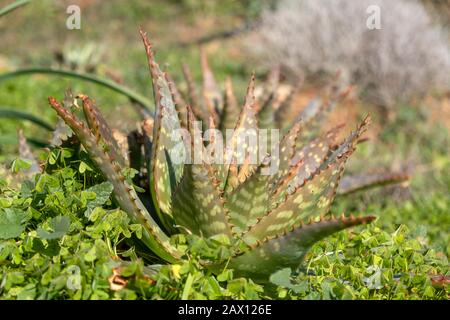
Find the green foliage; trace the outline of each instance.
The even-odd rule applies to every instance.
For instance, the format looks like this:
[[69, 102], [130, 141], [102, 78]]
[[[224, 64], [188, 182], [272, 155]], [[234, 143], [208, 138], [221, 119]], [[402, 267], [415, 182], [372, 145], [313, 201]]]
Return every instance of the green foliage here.
[[358, 234], [343, 233], [330, 237], [328, 241], [319, 243], [311, 250], [307, 265], [305, 269], [294, 275], [287, 268], [271, 276], [271, 281], [279, 286], [278, 291], [279, 298], [304, 299], [448, 299], [448, 282], [439, 283], [435, 279], [441, 279], [440, 275], [447, 276], [449, 271], [447, 257], [443, 254], [432, 249], [424, 242], [422, 237], [416, 237], [403, 225], [391, 233], [382, 230], [377, 225], [373, 225]]
[[[356, 232], [341, 232], [317, 243], [306, 256], [304, 267], [295, 273], [285, 268], [271, 276], [270, 280], [278, 285], [270, 291], [249, 279], [237, 277], [226, 265], [214, 274], [203, 266], [204, 262], [226, 259], [232, 256], [233, 248], [228, 238], [221, 236], [204, 239], [194, 235], [175, 235], [171, 242], [188, 258], [178, 263], [148, 267], [138, 256], [137, 247], [128, 245], [134, 236], [139, 237], [140, 226], [131, 223], [126, 213], [113, 206], [109, 199], [102, 205], [93, 207], [91, 215], [87, 218], [84, 213], [93, 199], [86, 190], [99, 190], [106, 196], [108, 185], [92, 177], [90, 172], [79, 174], [77, 159], [61, 161], [60, 157], [51, 171], [37, 176], [23, 185], [20, 192], [12, 190], [3, 185], [0, 194], [0, 234], [8, 236], [0, 238], [0, 298], [5, 299], [256, 299], [276, 298], [285, 299], [448, 299], [448, 286], [435, 280], [440, 275], [449, 275], [448, 261], [446, 255], [430, 246], [429, 233], [417, 233], [402, 225], [395, 230], [385, 227], [381, 229], [378, 223]], [[49, 233], [62, 232], [54, 239], [48, 239], [47, 234], [41, 235], [40, 229]], [[412, 210], [407, 204], [399, 208], [400, 212]], [[446, 206], [450, 205], [447, 198], [442, 200]], [[86, 185], [84, 180], [92, 182]]]
[[25, 223], [27, 222], [28, 214], [25, 212], [18, 209], [16, 210], [9, 208], [4, 208], [1, 216], [0, 217], [0, 239], [8, 239], [18, 237], [25, 228], [26, 227]]
[[70, 226], [70, 220], [68, 217], [64, 216], [59, 216], [52, 218], [48, 223], [51, 230], [52, 231], [48, 231], [44, 229], [40, 228], [37, 229], [37, 236], [41, 239], [51, 240], [55, 239], [59, 239], [63, 237], [69, 230]]
[[31, 166], [31, 161], [26, 159], [24, 159], [18, 158], [14, 160], [11, 166], [11, 169], [13, 173], [17, 173], [23, 170], [26, 170], [30, 168]]

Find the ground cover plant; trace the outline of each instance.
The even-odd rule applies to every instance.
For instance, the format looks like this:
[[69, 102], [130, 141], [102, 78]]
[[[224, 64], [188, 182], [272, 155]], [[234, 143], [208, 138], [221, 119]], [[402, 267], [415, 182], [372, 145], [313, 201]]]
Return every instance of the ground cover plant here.
[[[189, 85], [184, 84], [175, 68], [170, 68], [170, 78], [161, 73], [147, 44], [156, 97], [156, 116], [153, 121], [144, 113], [139, 113], [145, 120], [138, 120], [129, 101], [100, 88], [69, 80], [60, 83], [40, 77], [10, 78], [0, 85], [1, 104], [9, 106], [41, 100], [38, 111], [46, 120], [9, 108], [2, 111], [9, 119], [0, 121], [0, 131], [11, 139], [1, 149], [0, 202], [0, 295], [3, 299], [356, 299], [448, 299], [448, 219], [450, 179], [447, 174], [449, 135], [444, 123], [433, 121], [431, 110], [400, 105], [397, 118], [385, 126], [380, 135], [366, 142], [359, 135], [367, 126], [344, 118], [347, 128], [319, 130], [322, 117], [343, 112], [341, 106], [332, 111], [334, 104], [342, 104], [343, 91], [335, 82], [328, 86], [305, 108], [293, 108], [295, 97], [302, 89], [293, 89], [287, 100], [277, 96], [275, 69], [265, 82], [260, 74], [247, 85], [249, 72], [236, 72], [225, 67], [213, 76], [203, 48], [201, 68], [185, 69]], [[271, 160], [262, 156], [258, 164], [229, 164], [227, 178], [220, 174], [225, 165], [183, 164], [183, 174], [177, 172], [169, 154], [157, 145], [166, 145], [168, 136], [160, 133], [170, 124], [193, 131], [193, 119], [202, 119], [203, 130], [214, 127], [221, 131], [238, 123], [258, 123], [260, 129], [280, 128], [285, 142], [292, 142], [287, 155], [324, 141], [330, 143], [321, 160], [336, 166], [348, 162], [339, 190], [332, 180], [320, 180], [327, 167], [310, 161], [321, 154], [309, 153], [282, 177], [275, 176], [277, 183], [266, 184], [270, 177], [259, 174]], [[282, 210], [287, 229], [279, 228], [276, 222], [257, 218], [256, 202], [264, 203], [266, 194], [255, 198], [255, 185], [277, 189], [266, 196], [279, 196], [270, 210], [259, 210], [273, 217], [302, 191], [312, 205], [294, 211], [299, 215], [312, 215], [300, 225], [288, 219], [289, 210]], [[271, 230], [279, 237], [265, 237], [261, 243], [249, 237], [241, 241], [221, 235], [210, 227], [213, 223], [192, 223], [200, 214], [213, 212], [215, 218], [225, 217], [232, 221], [231, 233], [246, 234], [244, 214], [256, 215], [250, 224], [263, 226], [261, 233]], [[365, 174], [381, 166], [395, 172], [406, 172], [413, 179], [407, 184], [361, 192], [368, 184], [404, 180], [406, 175]], [[275, 243], [289, 239], [296, 233], [301, 233], [293, 251], [301, 256], [294, 257], [286, 250], [281, 260]], [[151, 240], [151, 232], [158, 229], [170, 236], [168, 254]], [[126, 127], [117, 126], [110, 108], [115, 103], [122, 104], [121, 115], [133, 119]], [[59, 98], [50, 103], [73, 129], [75, 135], [61, 122], [55, 121], [54, 112], [44, 103], [48, 94]], [[204, 198], [192, 191], [212, 193], [216, 210], [206, 210]], [[139, 207], [143, 212], [136, 212], [127, 199], [117, 199], [129, 193], [143, 203]], [[265, 265], [264, 272], [255, 272], [241, 259]], [[88, 93], [98, 101], [81, 94], [77, 97], [68, 91], [64, 100], [62, 92], [74, 82], [74, 93]], [[330, 231], [368, 220], [373, 223], [334, 233]], [[141, 223], [140, 215], [151, 216], [155, 224]], [[366, 217], [341, 216], [341, 212], [364, 213]], [[356, 119], [363, 119], [368, 110], [361, 108]], [[175, 174], [183, 176], [178, 184], [171, 185]], [[152, 110], [147, 88], [142, 95]], [[305, 236], [315, 230], [322, 230], [305, 242]], [[87, 122], [82, 126], [79, 113], [84, 113]], [[202, 86], [193, 91], [199, 78], [203, 78]], [[381, 120], [372, 111], [375, 127]], [[349, 160], [345, 159], [357, 145], [357, 151]], [[146, 79], [136, 87], [144, 88], [150, 81]], [[230, 74], [238, 78], [238, 82], [225, 79]], [[258, 88], [253, 98], [252, 90], [254, 80]], [[279, 155], [282, 169], [286, 153]], [[27, 117], [29, 122], [10, 120]], [[29, 89], [37, 94], [31, 97], [26, 93]], [[205, 143], [205, 150], [213, 144], [210, 140]], [[339, 180], [341, 171], [331, 176]], [[308, 172], [304, 163], [314, 166]], [[215, 78], [226, 80], [223, 86]], [[328, 211], [338, 214], [334, 220]], [[15, 126], [23, 127], [16, 135]], [[265, 245], [267, 250], [254, 250]], [[121, 134], [116, 127], [130, 134]], [[218, 58], [210, 54], [213, 63]]]

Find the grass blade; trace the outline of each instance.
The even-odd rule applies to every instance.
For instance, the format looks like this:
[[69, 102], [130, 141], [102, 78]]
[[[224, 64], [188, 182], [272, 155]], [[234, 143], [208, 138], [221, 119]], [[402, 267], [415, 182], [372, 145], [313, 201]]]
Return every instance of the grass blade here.
[[47, 74], [60, 76], [74, 78], [94, 83], [110, 89], [116, 92], [129, 98], [133, 102], [137, 103], [141, 107], [150, 111], [155, 110], [152, 102], [140, 94], [113, 81], [107, 79], [101, 78], [95, 75], [82, 73], [66, 70], [60, 70], [48, 68], [28, 68], [26, 69], [22, 69], [0, 75], [0, 82], [8, 79], [13, 78], [20, 76], [34, 74]]
[[0, 9], [0, 17], [9, 13], [16, 9], [29, 3], [32, 0], [18, 0]]
[[13, 119], [26, 120], [31, 122], [49, 131], [53, 131], [54, 130], [53, 126], [44, 120], [38, 117], [26, 112], [10, 109], [12, 108], [0, 108], [0, 119], [2, 118]]

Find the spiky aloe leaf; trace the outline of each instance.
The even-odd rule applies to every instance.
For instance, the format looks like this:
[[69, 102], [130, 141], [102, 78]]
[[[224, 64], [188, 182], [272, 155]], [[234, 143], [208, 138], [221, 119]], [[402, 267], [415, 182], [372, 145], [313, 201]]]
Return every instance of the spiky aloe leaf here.
[[214, 75], [209, 65], [205, 49], [201, 48], [200, 52], [201, 58], [201, 62], [203, 81], [203, 95], [207, 109], [209, 112], [209, 116], [213, 116], [215, 121], [218, 121], [219, 115], [222, 110], [223, 106], [223, 101], [222, 94], [215, 80]]
[[236, 275], [244, 275], [263, 282], [267, 281], [269, 275], [278, 270], [289, 267], [293, 269], [297, 269], [304, 256], [314, 243], [336, 232], [356, 225], [368, 223], [374, 220], [375, 216], [357, 217], [350, 216], [349, 219], [343, 216], [339, 219], [331, 218], [307, 224], [300, 223], [284, 233], [275, 238], [268, 238], [252, 245], [250, 250], [231, 259], [228, 267], [235, 270]]
[[[203, 134], [205, 135], [203, 143], [205, 145], [203, 157], [204, 156], [203, 160], [208, 163], [211, 164], [215, 172], [220, 168], [221, 164], [217, 164], [215, 160], [216, 156], [220, 156], [223, 152], [223, 145], [219, 142], [222, 142], [222, 137], [218, 132], [213, 116], [210, 116], [207, 131]], [[192, 113], [193, 119], [195, 117]]]
[[320, 137], [315, 139], [309, 143], [299, 151], [297, 152], [295, 156], [292, 160], [292, 164], [296, 164], [298, 161], [302, 161], [300, 169], [297, 173], [294, 178], [290, 183], [295, 186], [298, 185], [313, 174], [320, 166], [323, 162], [329, 153], [330, 149], [334, 146], [336, 138], [338, 134], [343, 127], [344, 126], [340, 125], [330, 130]]
[[241, 111], [235, 96], [234, 93], [232, 82], [230, 77], [228, 77], [225, 83], [224, 106], [221, 115], [220, 126], [220, 130], [225, 134], [226, 129], [230, 129], [234, 128], [235, 124], [236, 124], [239, 117]]
[[292, 114], [293, 110], [292, 106], [295, 99], [300, 90], [301, 85], [297, 85], [296, 87], [292, 88], [286, 98], [282, 102], [281, 100], [279, 106], [275, 113], [275, 117], [276, 127], [280, 129], [283, 133], [288, 131], [292, 126], [293, 120], [297, 115]]
[[371, 173], [355, 175], [347, 176], [343, 177], [340, 183], [338, 190], [338, 195], [344, 195], [375, 187], [391, 184], [397, 183], [401, 183], [409, 180], [411, 178], [408, 174], [400, 172], [390, 172], [389, 171], [385, 172]]
[[327, 167], [317, 171], [307, 180], [302, 184], [291, 190], [288, 190], [283, 201], [275, 202], [275, 207], [262, 217], [243, 234], [243, 238], [249, 245], [263, 239], [273, 237], [282, 234], [305, 219], [313, 217], [313, 215], [324, 215], [328, 212], [335, 195], [338, 184], [343, 171], [344, 165], [351, 153], [350, 152], [337, 159]]
[[175, 189], [173, 197], [173, 215], [178, 225], [182, 226], [195, 234], [200, 234], [207, 237], [218, 234], [225, 234], [231, 237], [231, 226], [229, 222], [229, 214], [224, 206], [224, 202], [219, 187], [218, 181], [214, 179], [214, 174], [210, 165], [206, 164], [187, 164], [184, 171], [183, 176], [177, 189]]
[[172, 79], [168, 73], [165, 74], [166, 78], [167, 83], [168, 82], [173, 101], [174, 101], [176, 110], [177, 110], [179, 119], [180, 119], [180, 123], [183, 128], [187, 128], [187, 110], [186, 108], [187, 104], [184, 100], [175, 83]]
[[183, 64], [183, 73], [185, 80], [187, 84], [187, 97], [191, 108], [196, 118], [204, 122], [208, 122], [208, 114], [206, 110], [204, 110], [199, 97], [197, 87], [194, 81], [191, 70], [187, 64]]
[[[178, 186], [173, 193], [173, 216], [176, 220], [177, 224], [196, 234], [201, 234], [208, 237], [213, 235], [220, 234], [232, 235], [232, 228], [228, 211], [225, 207], [221, 192], [219, 188], [219, 182], [216, 178], [212, 166], [202, 161], [201, 163], [186, 164], [184, 170], [183, 176]], [[191, 149], [204, 147], [201, 136], [195, 134], [194, 130], [194, 116], [188, 108], [189, 122], [189, 127], [191, 134]]]
[[301, 120], [303, 120], [304, 124], [304, 129], [302, 132], [301, 136], [298, 140], [298, 148], [303, 147], [305, 142], [307, 142], [314, 138], [319, 133], [322, 126], [324, 122], [328, 117], [331, 112], [335, 109], [337, 105], [345, 99], [352, 89], [350, 86], [341, 92], [337, 93], [332, 92], [324, 97], [317, 97], [310, 102], [305, 108], [297, 117], [294, 122]]
[[336, 159], [340, 157], [351, 150], [353, 150], [360, 141], [361, 137], [367, 130], [370, 124], [371, 120], [370, 116], [366, 116], [363, 120], [359, 125], [356, 130], [351, 132], [343, 142], [332, 150], [330, 150], [325, 160], [321, 165], [322, 167], [326, 167]]
[[156, 105], [154, 128], [152, 144], [152, 154], [151, 169], [149, 173], [150, 179], [150, 188], [154, 201], [157, 205], [157, 211], [161, 220], [166, 226], [170, 223], [167, 221], [172, 214], [171, 209], [171, 198], [172, 192], [182, 175], [183, 166], [176, 152], [180, 145], [181, 139], [178, 131], [181, 127], [177, 112], [167, 80], [155, 60], [151, 44], [147, 37], [146, 32], [140, 31], [146, 51], [153, 84], [153, 89]]
[[141, 124], [141, 126], [143, 137], [143, 141], [144, 157], [145, 167], [147, 171], [147, 174], [151, 172], [152, 164], [151, 165], [152, 157], [152, 148], [154, 121], [151, 119], [146, 119], [148, 120], [144, 120]]
[[257, 223], [257, 219], [264, 215], [267, 212], [269, 204], [268, 181], [270, 177], [268, 174], [263, 174], [263, 169], [269, 169], [266, 167], [269, 159], [271, 158], [268, 158], [259, 165], [251, 175], [242, 182], [233, 190], [229, 194], [227, 198], [226, 207], [230, 210], [231, 223], [235, 226], [233, 230], [236, 234], [240, 234], [244, 231], [251, 225]]
[[121, 155], [125, 160], [128, 166], [129, 164], [130, 166], [130, 147], [128, 141], [128, 135], [125, 135], [124, 133], [117, 129], [111, 129], [112, 135], [116, 142], [117, 142], [118, 148], [119, 151]]
[[77, 136], [83, 145], [106, 178], [114, 187], [114, 197], [122, 209], [129, 214], [132, 220], [141, 224], [144, 228], [142, 241], [161, 258], [167, 261], [172, 262], [176, 261], [181, 255], [169, 242], [168, 238], [162, 231], [147, 211], [131, 185], [129, 185], [122, 173], [121, 167], [111, 158], [106, 149], [101, 147], [98, 139], [105, 140], [102, 136], [94, 136], [87, 128], [84, 123], [78, 120], [75, 115], [65, 108], [60, 105], [53, 97], [49, 97], [49, 102], [52, 107], [73, 131]]
[[280, 80], [280, 76], [281, 70], [279, 65], [271, 69], [268, 74], [262, 89], [261, 95], [257, 96], [258, 100], [263, 102], [263, 105], [272, 95], [276, 95], [278, 88]]
[[[286, 167], [286, 162], [283, 166], [285, 173], [279, 177], [278, 181], [275, 181], [272, 191], [274, 193], [272, 196], [276, 203], [282, 200], [288, 190], [293, 190], [303, 183], [307, 179], [318, 170], [320, 166], [328, 155], [330, 148], [334, 145], [337, 134], [342, 127], [343, 126], [338, 126], [320, 137], [312, 141], [301, 150], [296, 152], [294, 157], [290, 158], [289, 163], [290, 167]], [[297, 140], [290, 138], [289, 142], [295, 144]]]
[[[280, 143], [279, 153], [277, 157], [273, 156], [271, 160], [276, 162], [278, 169], [277, 173], [271, 176], [269, 182], [270, 186], [270, 190], [274, 190], [278, 185], [276, 184], [283, 178], [287, 177], [289, 172], [295, 164], [292, 160], [294, 158], [296, 146], [296, 141], [299, 135], [300, 129], [301, 131], [302, 122], [296, 123], [282, 139]], [[299, 162], [303, 159], [298, 159]]]
[[336, 137], [342, 126], [338, 126], [331, 130], [321, 137], [314, 140], [305, 147], [292, 159], [291, 163], [298, 163], [292, 167], [288, 174], [279, 180], [274, 186], [273, 193], [271, 197], [273, 203], [277, 204], [283, 201], [285, 196], [290, 193], [308, 180], [318, 171], [323, 170], [331, 165], [336, 159], [341, 157], [348, 152], [352, 152], [360, 140], [361, 135], [366, 131], [370, 121], [370, 117], [366, 117], [354, 132], [353, 130], [342, 143], [336, 146], [332, 146]]
[[110, 155], [121, 167], [125, 167], [127, 163], [121, 152], [117, 142], [114, 136], [112, 131], [104, 118], [92, 100], [88, 97], [84, 95], [77, 96], [82, 99], [83, 111], [89, 127], [92, 133], [96, 136], [98, 140], [101, 138]]
[[279, 98], [277, 92], [279, 82], [280, 74], [280, 68], [281, 67], [277, 66], [271, 69], [264, 84], [262, 93], [258, 100], [261, 101], [260, 107], [258, 110], [258, 121], [260, 129], [269, 129], [276, 128], [275, 116], [277, 107], [279, 102]]
[[221, 182], [221, 188], [228, 192], [234, 187], [227, 183], [230, 173], [233, 174], [233, 161], [236, 160], [237, 168], [237, 174], [248, 174], [244, 171], [252, 170], [255, 165], [251, 166], [241, 166], [240, 164], [247, 158], [258, 161], [259, 152], [257, 143], [252, 143], [251, 140], [258, 138], [258, 125], [255, 110], [255, 101], [254, 90], [255, 76], [252, 74], [248, 87], [245, 102], [236, 125], [231, 139], [227, 139], [227, 144], [224, 157], [225, 163], [219, 171], [219, 179]]
[[273, 93], [269, 95], [269, 96], [263, 103], [259, 111], [257, 116], [258, 118], [259, 127], [262, 129], [270, 129], [275, 128], [275, 110], [273, 109], [274, 103], [275, 97], [276, 99], [275, 93]]

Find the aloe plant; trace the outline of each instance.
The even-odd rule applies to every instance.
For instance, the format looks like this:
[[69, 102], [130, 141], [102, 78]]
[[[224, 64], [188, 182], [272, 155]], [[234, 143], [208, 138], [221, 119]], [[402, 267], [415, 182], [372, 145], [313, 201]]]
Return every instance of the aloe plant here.
[[[370, 118], [366, 117], [349, 136], [339, 143], [335, 142], [339, 127], [313, 138], [326, 115], [344, 96], [334, 90], [320, 103], [313, 103], [289, 122], [287, 115], [293, 99], [279, 101], [276, 95], [277, 79], [275, 71], [264, 86], [265, 90], [259, 99], [255, 98], [255, 77], [251, 77], [243, 107], [239, 107], [231, 83], [227, 80], [225, 94], [221, 92], [210, 69], [204, 52], [202, 52], [203, 86], [200, 94], [196, 89], [188, 69], [184, 69], [188, 82], [190, 107], [185, 103], [183, 97], [167, 74], [163, 73], [155, 60], [151, 45], [145, 33], [141, 32], [148, 59], [156, 108], [154, 118], [145, 120], [141, 128], [119, 143], [117, 133], [109, 127], [92, 99], [80, 94], [85, 122], [79, 119], [71, 109], [61, 104], [53, 97], [48, 98], [50, 105], [72, 130], [107, 180], [113, 184], [115, 201], [135, 221], [144, 227], [142, 242], [163, 261], [174, 262], [184, 257], [170, 242], [168, 237], [176, 232], [193, 233], [206, 237], [225, 235], [231, 239], [235, 249], [234, 255], [227, 261], [204, 262], [210, 268], [229, 266], [239, 275], [249, 276], [258, 281], [266, 281], [271, 273], [286, 267], [297, 268], [308, 249], [316, 242], [340, 230], [373, 221], [375, 216], [354, 217], [342, 215], [337, 218], [329, 213], [346, 163], [370, 123]], [[209, 163], [205, 161], [190, 163], [180, 163], [172, 151], [176, 146], [172, 133], [184, 127], [191, 135], [190, 141], [183, 141], [185, 147], [197, 145], [203, 151], [217, 143], [214, 136], [207, 142], [195, 132], [196, 120], [203, 120], [203, 129], [252, 129], [256, 132], [261, 129], [280, 128], [286, 132], [280, 143], [279, 152], [265, 155], [254, 164], [247, 161], [250, 155], [260, 151], [250, 144], [243, 146], [246, 155], [245, 162]], [[146, 193], [137, 193], [133, 182], [126, 178], [125, 171], [130, 166], [139, 170], [145, 184]], [[278, 171], [265, 174], [271, 160], [278, 164]], [[237, 135], [232, 135], [230, 145], [235, 147], [241, 143]]]

